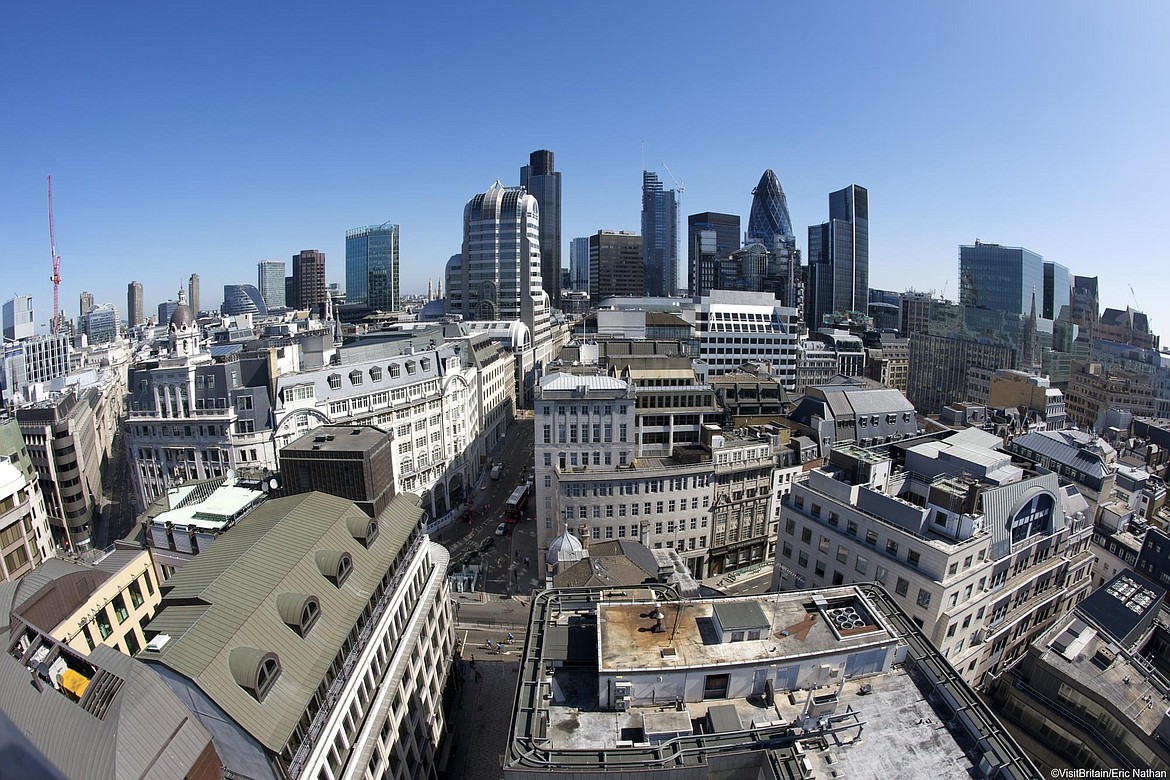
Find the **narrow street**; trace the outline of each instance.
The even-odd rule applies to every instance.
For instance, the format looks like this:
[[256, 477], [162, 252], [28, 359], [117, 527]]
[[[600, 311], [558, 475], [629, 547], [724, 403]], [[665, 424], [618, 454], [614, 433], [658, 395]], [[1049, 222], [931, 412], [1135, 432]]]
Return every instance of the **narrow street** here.
[[515, 488], [526, 483], [530, 476], [533, 464], [533, 418], [521, 417], [513, 421], [500, 447], [491, 457], [491, 463], [502, 463], [500, 477], [494, 481], [487, 472], [473, 489], [474, 495], [469, 522], [458, 522], [436, 534], [435, 539], [451, 552], [451, 572], [457, 571], [465, 564], [482, 566], [479, 587], [488, 593], [506, 596], [527, 595], [535, 588], [543, 584], [543, 562], [535, 560], [536, 544], [533, 497], [535, 486], [530, 489], [529, 502], [517, 524], [505, 524], [504, 535], [496, 535], [496, 527], [504, 521], [504, 506]]

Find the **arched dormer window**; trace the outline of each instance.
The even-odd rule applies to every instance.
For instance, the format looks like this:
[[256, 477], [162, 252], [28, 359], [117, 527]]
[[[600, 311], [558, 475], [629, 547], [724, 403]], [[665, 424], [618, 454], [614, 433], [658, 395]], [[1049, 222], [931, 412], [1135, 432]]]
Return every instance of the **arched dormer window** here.
[[266, 695], [270, 692], [281, 672], [281, 667], [277, 655], [272, 652], [265, 652], [252, 647], [240, 646], [232, 650], [229, 656], [229, 667], [234, 680], [259, 702], [263, 702]]
[[350, 534], [366, 548], [370, 548], [378, 536], [379, 528], [377, 521], [362, 514], [356, 514], [347, 521], [347, 526]]
[[316, 597], [297, 593], [283, 593], [278, 595], [276, 603], [277, 609], [283, 622], [303, 637], [307, 635], [321, 614], [319, 601]]
[[319, 570], [334, 586], [340, 588], [353, 570], [352, 557], [346, 552], [322, 550], [317, 553], [316, 560]]

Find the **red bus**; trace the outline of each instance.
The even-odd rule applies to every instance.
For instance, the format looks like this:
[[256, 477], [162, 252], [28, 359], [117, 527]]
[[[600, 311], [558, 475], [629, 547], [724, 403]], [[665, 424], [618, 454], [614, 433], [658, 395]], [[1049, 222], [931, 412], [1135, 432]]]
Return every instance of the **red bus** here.
[[521, 514], [529, 499], [530, 493], [529, 485], [525, 484], [515, 488], [505, 505], [504, 515], [507, 522], [514, 523], [518, 521]]

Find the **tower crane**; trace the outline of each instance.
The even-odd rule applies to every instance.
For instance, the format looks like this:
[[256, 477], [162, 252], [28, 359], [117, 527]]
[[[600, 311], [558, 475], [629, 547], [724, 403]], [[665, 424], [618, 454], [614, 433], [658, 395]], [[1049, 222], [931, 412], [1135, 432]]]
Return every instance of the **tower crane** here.
[[59, 326], [59, 287], [61, 280], [59, 271], [61, 259], [57, 251], [55, 241], [52, 198], [51, 173], [48, 177], [48, 214], [49, 234], [51, 249], [51, 256], [53, 267], [53, 273], [49, 280], [53, 283], [53, 316], [51, 324], [51, 332], [56, 336]]
[[671, 178], [676, 190], [680, 195], [685, 192], [685, 186], [677, 180], [677, 179], [664, 161], [663, 167]]

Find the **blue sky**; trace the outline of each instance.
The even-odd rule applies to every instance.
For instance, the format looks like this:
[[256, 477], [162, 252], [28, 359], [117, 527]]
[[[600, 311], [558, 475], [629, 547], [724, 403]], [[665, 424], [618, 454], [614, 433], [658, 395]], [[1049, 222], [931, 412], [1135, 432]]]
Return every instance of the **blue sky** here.
[[7, 10], [0, 31], [0, 235], [5, 247], [0, 295], [33, 294], [40, 323], [49, 320], [51, 293], [44, 176], [53, 174], [63, 310], [75, 317], [82, 289], [124, 310], [127, 282], [142, 281], [149, 313], [193, 272], [200, 273], [205, 307], [219, 304], [223, 283], [254, 282], [258, 259], [285, 259], [306, 247], [326, 251], [329, 281], [344, 281], [344, 231], [390, 220], [401, 224], [402, 293], [422, 292], [460, 245], [463, 204], [497, 179], [514, 185], [530, 151], [550, 147], [563, 174], [565, 262], [569, 237], [639, 227], [641, 157], [668, 182], [664, 162], [685, 185], [681, 215], [712, 209], [747, 216], [752, 188], [765, 168], [775, 169], [787, 194], [800, 247], [806, 245], [806, 226], [826, 219], [828, 193], [855, 181], [870, 189], [871, 287], [956, 291], [957, 246], [975, 239], [1026, 247], [1081, 274], [1101, 276], [1103, 306], [1139, 305], [1170, 336], [1170, 277], [1163, 240], [1170, 162], [1167, 146], [1170, 5], [1163, 3], [634, 3], [360, 4], [214, 3], [23, 4]]

